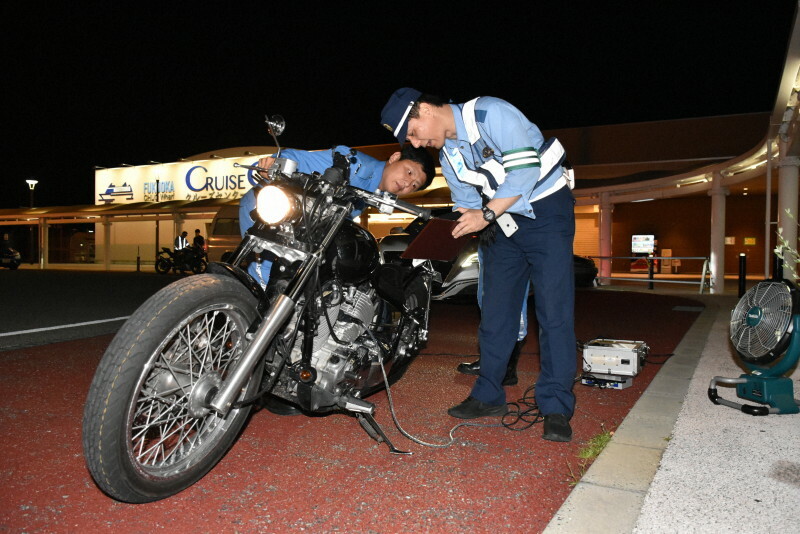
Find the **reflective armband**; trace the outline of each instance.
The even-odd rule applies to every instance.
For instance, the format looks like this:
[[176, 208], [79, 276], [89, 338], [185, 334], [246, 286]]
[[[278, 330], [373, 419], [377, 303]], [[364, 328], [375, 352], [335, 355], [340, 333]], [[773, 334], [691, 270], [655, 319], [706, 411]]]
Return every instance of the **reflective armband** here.
[[551, 138], [541, 147], [540, 152], [541, 169], [540, 180], [546, 178], [553, 170], [553, 169], [561, 164], [565, 158], [565, 150], [557, 138]]

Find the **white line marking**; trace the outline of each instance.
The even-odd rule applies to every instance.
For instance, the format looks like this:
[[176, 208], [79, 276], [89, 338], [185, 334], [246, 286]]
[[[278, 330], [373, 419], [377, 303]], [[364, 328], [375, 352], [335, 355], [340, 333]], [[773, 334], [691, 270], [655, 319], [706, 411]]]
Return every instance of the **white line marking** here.
[[131, 316], [129, 316], [100, 320], [64, 325], [33, 329], [18, 331], [14, 332], [0, 333], [0, 337], [33, 333], [50, 331], [53, 330], [78, 327], [109, 322], [125, 320]]

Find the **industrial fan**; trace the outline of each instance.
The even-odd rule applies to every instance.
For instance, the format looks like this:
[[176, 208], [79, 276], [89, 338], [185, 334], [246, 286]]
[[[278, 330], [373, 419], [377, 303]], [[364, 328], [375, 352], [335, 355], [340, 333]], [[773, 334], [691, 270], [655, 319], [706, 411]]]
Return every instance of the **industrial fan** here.
[[[744, 366], [751, 371], [736, 378], [713, 377], [707, 394], [713, 403], [738, 409], [751, 415], [790, 414], [800, 413], [800, 402], [793, 397], [792, 379], [782, 376], [794, 368], [800, 357], [800, 312], [797, 308], [798, 300], [798, 290], [791, 282], [783, 280], [766, 280], [759, 283], [744, 294], [732, 312], [730, 324], [730, 339]], [[766, 406], [743, 405], [720, 398], [717, 393], [716, 384], [735, 385], [739, 398], [759, 403]]]

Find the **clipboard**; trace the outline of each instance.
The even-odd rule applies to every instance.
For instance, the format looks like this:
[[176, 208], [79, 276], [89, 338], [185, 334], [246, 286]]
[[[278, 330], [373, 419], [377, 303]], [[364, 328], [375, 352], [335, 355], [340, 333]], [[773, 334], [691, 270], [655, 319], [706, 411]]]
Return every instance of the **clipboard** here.
[[413, 240], [400, 257], [406, 259], [426, 259], [446, 261], [453, 261], [473, 234], [467, 234], [456, 239], [452, 237], [452, 231], [458, 221], [439, 218], [429, 219], [425, 226]]

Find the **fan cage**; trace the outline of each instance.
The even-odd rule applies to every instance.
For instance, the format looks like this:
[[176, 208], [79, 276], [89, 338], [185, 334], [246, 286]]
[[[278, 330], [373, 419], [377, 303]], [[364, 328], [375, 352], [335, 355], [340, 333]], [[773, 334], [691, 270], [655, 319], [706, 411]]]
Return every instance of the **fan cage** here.
[[744, 294], [732, 312], [730, 326], [730, 339], [736, 351], [746, 363], [761, 365], [769, 364], [779, 358], [788, 347], [792, 331], [792, 317], [796, 290], [789, 281], [768, 280], [760, 282]]

